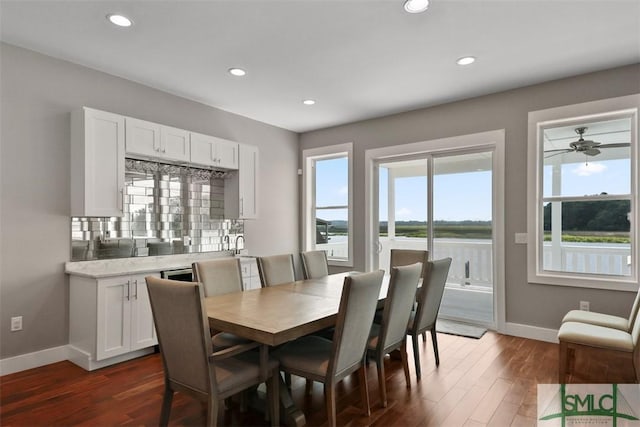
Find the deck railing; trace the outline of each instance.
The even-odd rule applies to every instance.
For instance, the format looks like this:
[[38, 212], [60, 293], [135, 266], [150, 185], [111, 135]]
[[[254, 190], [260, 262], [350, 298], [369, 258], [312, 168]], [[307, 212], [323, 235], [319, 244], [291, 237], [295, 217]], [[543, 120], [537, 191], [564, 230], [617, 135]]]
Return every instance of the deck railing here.
[[[453, 260], [449, 275], [448, 283], [486, 287], [492, 287], [493, 283], [492, 268], [492, 241], [487, 239], [434, 239], [434, 253], [429, 257], [433, 260], [450, 256]], [[559, 271], [614, 275], [630, 275], [631, 266], [630, 261], [631, 257], [630, 246], [626, 244], [568, 243], [561, 244]], [[389, 267], [389, 249], [425, 249], [427, 245], [427, 240], [423, 238], [393, 238], [380, 238], [381, 254], [378, 265], [386, 271]], [[347, 246], [346, 241], [338, 241], [343, 236], [334, 236], [330, 242], [326, 244], [318, 245], [318, 249], [327, 249], [329, 256], [347, 257]], [[545, 268], [551, 269], [553, 253], [551, 243], [544, 243], [543, 250]]]

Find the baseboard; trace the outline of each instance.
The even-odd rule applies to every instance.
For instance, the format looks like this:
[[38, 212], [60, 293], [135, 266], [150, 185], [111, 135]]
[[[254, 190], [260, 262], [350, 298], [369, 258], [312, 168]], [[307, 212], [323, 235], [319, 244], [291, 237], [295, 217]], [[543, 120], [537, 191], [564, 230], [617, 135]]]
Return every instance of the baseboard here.
[[558, 343], [557, 334], [558, 334], [558, 330], [527, 325], [507, 322], [505, 326], [504, 334], [509, 335], [553, 343]]
[[3, 359], [0, 360], [0, 375], [5, 375], [54, 363], [55, 363], [69, 359], [69, 351], [67, 345], [61, 346]]
[[133, 359], [139, 357], [149, 354], [154, 353], [154, 347], [150, 347], [131, 352], [99, 361], [93, 360], [90, 354], [71, 345], [69, 345], [68, 356], [68, 360], [86, 370], [90, 371]]

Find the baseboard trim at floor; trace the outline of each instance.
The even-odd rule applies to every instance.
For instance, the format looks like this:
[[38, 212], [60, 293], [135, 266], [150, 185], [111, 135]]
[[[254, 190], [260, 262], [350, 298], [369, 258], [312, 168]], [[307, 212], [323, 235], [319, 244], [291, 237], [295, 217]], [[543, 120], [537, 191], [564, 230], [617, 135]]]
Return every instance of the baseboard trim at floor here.
[[557, 334], [558, 334], [558, 330], [533, 326], [506, 322], [505, 327], [504, 334], [525, 338], [552, 343], [558, 343]]
[[0, 360], [0, 375], [6, 375], [58, 362], [68, 360], [69, 356], [68, 346], [65, 345], [25, 354], [7, 358]]
[[68, 360], [73, 363], [86, 370], [90, 371], [133, 359], [150, 354], [154, 352], [154, 347], [149, 347], [98, 361], [94, 360], [93, 359], [90, 354], [73, 346], [69, 345], [69, 355]]

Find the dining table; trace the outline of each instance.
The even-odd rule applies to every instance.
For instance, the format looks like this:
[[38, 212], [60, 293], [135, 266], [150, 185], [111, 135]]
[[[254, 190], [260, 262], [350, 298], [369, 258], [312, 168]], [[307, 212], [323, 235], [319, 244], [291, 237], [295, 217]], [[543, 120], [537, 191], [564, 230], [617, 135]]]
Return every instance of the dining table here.
[[[347, 272], [329, 275], [321, 278], [302, 280], [268, 287], [213, 296], [204, 298], [210, 329], [228, 332], [257, 342], [270, 347], [274, 347], [335, 325], [345, 277], [357, 272]], [[282, 418], [287, 425], [301, 426], [305, 424], [304, 414], [294, 405], [286, 387], [280, 387], [280, 398], [284, 411]], [[389, 277], [385, 276], [379, 295], [379, 302], [383, 303], [387, 293]]]

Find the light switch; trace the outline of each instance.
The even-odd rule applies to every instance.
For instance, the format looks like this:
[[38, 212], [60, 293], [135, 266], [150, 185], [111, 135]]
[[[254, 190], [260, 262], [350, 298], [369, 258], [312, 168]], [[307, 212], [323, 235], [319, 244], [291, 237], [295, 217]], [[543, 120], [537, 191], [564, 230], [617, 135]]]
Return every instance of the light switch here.
[[527, 233], [515, 233], [515, 243], [518, 244], [527, 244], [528, 242], [528, 237]]

